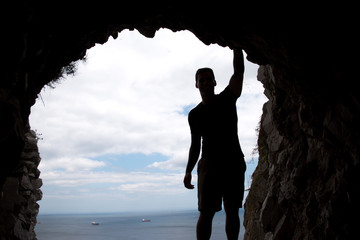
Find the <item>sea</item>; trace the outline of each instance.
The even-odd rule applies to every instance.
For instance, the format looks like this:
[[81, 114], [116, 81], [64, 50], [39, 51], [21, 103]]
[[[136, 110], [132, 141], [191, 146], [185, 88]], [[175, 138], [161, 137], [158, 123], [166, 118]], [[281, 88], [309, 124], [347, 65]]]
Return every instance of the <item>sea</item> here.
[[[187, 240], [196, 239], [196, 225], [199, 214], [197, 210], [184, 210], [184, 211], [133, 213], [128, 212], [124, 213], [84, 214], [70, 214], [38, 215], [38, 222], [35, 228], [36, 235], [38, 240], [133, 240]], [[225, 228], [225, 215], [224, 210], [216, 213], [213, 222], [212, 235], [211, 240], [222, 240], [226, 239]], [[244, 212], [241, 208], [239, 214], [241, 222], [241, 226], [239, 240], [243, 239], [244, 232], [243, 221]], [[99, 223], [93, 226], [92, 222]], [[144, 218], [149, 221], [143, 221]]]

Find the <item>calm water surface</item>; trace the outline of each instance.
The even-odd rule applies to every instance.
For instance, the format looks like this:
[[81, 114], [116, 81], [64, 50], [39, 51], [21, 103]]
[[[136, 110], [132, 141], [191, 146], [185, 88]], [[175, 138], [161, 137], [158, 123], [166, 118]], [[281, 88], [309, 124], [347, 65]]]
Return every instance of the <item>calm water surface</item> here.
[[[139, 213], [88, 214], [74, 215], [38, 215], [38, 223], [35, 229], [38, 240], [111, 240], [115, 239], [128, 240], [141, 240], [145, 239], [150, 240], [187, 240], [196, 239], [195, 232], [197, 219], [199, 215], [197, 211], [178, 211], [172, 212], [147, 213], [143, 215]], [[211, 239], [216, 240], [226, 239], [225, 230], [225, 213], [222, 211], [216, 214], [213, 221], [213, 231]], [[242, 225], [243, 221], [243, 210], [240, 209], [241, 228], [239, 239], [243, 239], [244, 229]], [[143, 218], [152, 220], [149, 222], [142, 222]], [[98, 222], [100, 225], [91, 225], [93, 221]]]

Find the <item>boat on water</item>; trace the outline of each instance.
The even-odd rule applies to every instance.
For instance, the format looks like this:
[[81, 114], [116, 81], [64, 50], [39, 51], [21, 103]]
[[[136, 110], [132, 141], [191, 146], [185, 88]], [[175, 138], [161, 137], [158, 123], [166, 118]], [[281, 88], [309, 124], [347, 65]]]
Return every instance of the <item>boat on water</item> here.
[[99, 225], [99, 223], [94, 221], [90, 224], [95, 225]]
[[143, 217], [142, 222], [150, 222], [152, 220], [148, 219], [144, 219]]

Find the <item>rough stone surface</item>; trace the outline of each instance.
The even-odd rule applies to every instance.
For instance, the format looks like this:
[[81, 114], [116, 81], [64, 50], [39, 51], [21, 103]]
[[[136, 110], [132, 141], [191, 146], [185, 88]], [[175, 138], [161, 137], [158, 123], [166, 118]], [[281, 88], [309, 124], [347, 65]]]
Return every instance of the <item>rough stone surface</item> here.
[[0, 85], [0, 150], [1, 154], [0, 181], [1, 196], [0, 213], [0, 239], [34, 239], [33, 226], [38, 207], [35, 201], [41, 198], [39, 174], [37, 166], [40, 159], [23, 153], [30, 146], [36, 147], [29, 143], [28, 119], [31, 108], [44, 85], [59, 77], [69, 64], [84, 57], [87, 50], [97, 43], [104, 44], [110, 36], [116, 38], [123, 29], [138, 29], [144, 36], [152, 37], [159, 28], [165, 27], [174, 31], [189, 30], [206, 44], [216, 43], [222, 46], [241, 47], [246, 51], [249, 60], [262, 66], [259, 70], [259, 79], [265, 87], [265, 93], [269, 100], [264, 106], [258, 141], [260, 156], [259, 164], [253, 176], [253, 182], [245, 207], [246, 239], [351, 239], [351, 235], [357, 235], [360, 172], [359, 164], [360, 148], [360, 98], [358, 92], [359, 40], [356, 7], [345, 3], [327, 4], [320, 7], [296, 4], [257, 3], [253, 6], [241, 1], [233, 5], [219, 2], [203, 5], [151, 1], [140, 4], [131, 1], [122, 6], [115, 2], [105, 0], [98, 4], [61, 1], [14, 1], [2, 7], [5, 11], [1, 29], [4, 42], [1, 46], [4, 60]]
[[[356, 217], [359, 212], [357, 204], [359, 187], [355, 182], [360, 180], [359, 173], [359, 146], [358, 131], [351, 131], [358, 128], [357, 124], [359, 120], [359, 101], [353, 94], [346, 94], [337, 100], [334, 95], [330, 99], [318, 97], [317, 92], [313, 95], [301, 96], [292, 92], [279, 91], [276, 86], [276, 77], [271, 66], [267, 65], [259, 67], [258, 78], [266, 88], [265, 93], [269, 100], [264, 106], [258, 141], [260, 157], [258, 166], [253, 175], [252, 187], [245, 205], [245, 222], [246, 232], [245, 239], [350, 239], [356, 228]], [[280, 114], [283, 108], [287, 109], [286, 114]]]
[[34, 229], [38, 212], [39, 206], [36, 202], [42, 198], [42, 193], [40, 189], [42, 185], [42, 181], [39, 177], [39, 171], [37, 168], [40, 162], [40, 156], [38, 150], [36, 133], [30, 130], [25, 134], [25, 145], [21, 155], [20, 163], [13, 173], [7, 177], [3, 185], [0, 198], [0, 240], [7, 239], [36, 239], [36, 235]]

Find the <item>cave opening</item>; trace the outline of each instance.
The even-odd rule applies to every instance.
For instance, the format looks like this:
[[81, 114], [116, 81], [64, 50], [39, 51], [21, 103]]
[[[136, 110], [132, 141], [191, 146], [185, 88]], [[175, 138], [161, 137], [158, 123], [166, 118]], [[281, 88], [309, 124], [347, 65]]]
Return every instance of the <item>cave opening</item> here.
[[[348, 10], [353, 7], [345, 4], [315, 8], [271, 4], [253, 7], [243, 4], [240, 9], [229, 5], [208, 4], [199, 6], [169, 3], [140, 5], [136, 4], [121, 9], [111, 3], [100, 6], [85, 4], [76, 9], [66, 4], [50, 5], [41, 3], [15, 3], [7, 11], [11, 17], [4, 23], [4, 72], [0, 90], [1, 130], [1, 148], [2, 156], [1, 178], [0, 237], [12, 239], [26, 239], [36, 235], [32, 232], [38, 209], [36, 202], [42, 194], [37, 190], [41, 184], [35, 158], [33, 154], [37, 147], [27, 125], [31, 107], [40, 91], [64, 66], [83, 57], [86, 51], [97, 43], [105, 43], [110, 36], [117, 36], [122, 29], [137, 29], [144, 35], [150, 37], [162, 26], [177, 31], [187, 29], [194, 33], [205, 44], [216, 43], [222, 46], [240, 46], [244, 48], [250, 60], [260, 65], [265, 92], [269, 100], [264, 109], [260, 127], [260, 134], [263, 138], [260, 155], [264, 161], [259, 165], [254, 173], [253, 184], [248, 196], [253, 198], [245, 207], [246, 239], [347, 239], [352, 237], [357, 229], [359, 178], [359, 100], [356, 81], [358, 42], [356, 14]], [[229, 13], [217, 18], [219, 12]]]
[[[158, 31], [153, 39], [146, 38], [136, 31], [123, 31], [116, 40], [110, 39], [105, 44], [96, 46], [89, 50], [85, 62], [78, 62], [78, 69], [74, 76], [69, 76], [63, 79], [52, 88], [45, 87], [32, 110], [30, 117], [30, 126], [40, 134], [39, 151], [42, 159], [39, 167], [44, 184], [42, 190], [44, 194], [40, 203], [40, 214], [59, 213], [93, 213], [95, 205], [97, 212], [119, 212], [131, 209], [138, 211], [159, 210], [168, 210], [175, 205], [179, 209], [196, 209], [196, 194], [185, 190], [182, 185], [182, 180], [189, 143], [189, 132], [187, 124], [187, 112], [201, 100], [194, 86], [194, 73], [197, 68], [208, 66], [213, 68], [218, 82], [217, 91], [221, 91], [226, 85], [232, 73], [232, 53], [230, 49], [214, 45], [206, 46], [190, 32], [184, 31], [175, 33], [164, 29]], [[240, 142], [245, 153], [248, 166], [245, 184], [249, 187], [251, 175], [257, 164], [257, 154], [253, 152], [257, 141], [256, 130], [265, 100], [262, 84], [256, 79], [257, 65], [245, 61], [244, 91], [238, 101], [239, 133]], [[163, 181], [169, 182], [163, 187]]]

